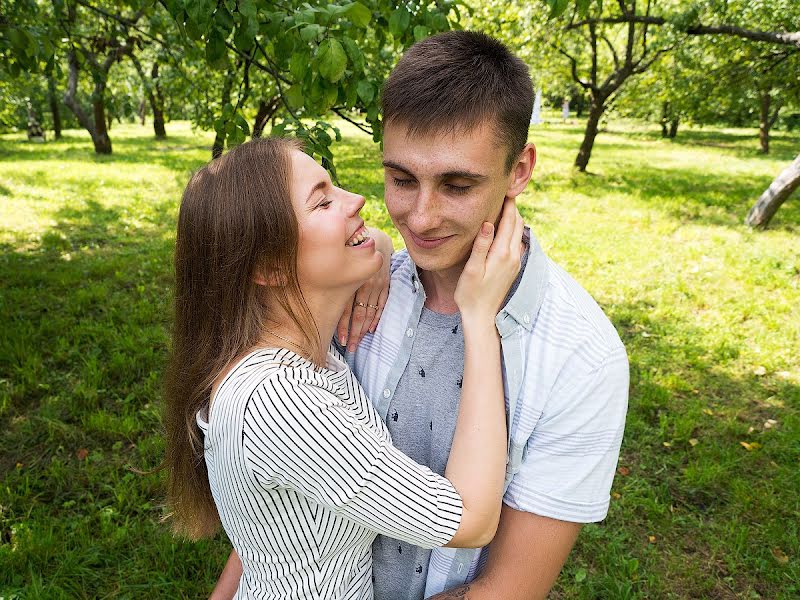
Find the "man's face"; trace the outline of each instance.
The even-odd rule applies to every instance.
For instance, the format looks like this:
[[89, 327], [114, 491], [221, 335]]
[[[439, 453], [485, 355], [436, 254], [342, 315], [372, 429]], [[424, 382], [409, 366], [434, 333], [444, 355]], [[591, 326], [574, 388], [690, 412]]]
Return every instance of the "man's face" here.
[[384, 129], [385, 202], [391, 218], [404, 239], [410, 255], [419, 268], [427, 271], [442, 272], [456, 267], [460, 269], [468, 258], [475, 238], [484, 220], [496, 223], [507, 191], [513, 179], [513, 173], [506, 173], [507, 148], [497, 142], [495, 133], [490, 123], [484, 123], [468, 131], [409, 136], [406, 125], [390, 123]]

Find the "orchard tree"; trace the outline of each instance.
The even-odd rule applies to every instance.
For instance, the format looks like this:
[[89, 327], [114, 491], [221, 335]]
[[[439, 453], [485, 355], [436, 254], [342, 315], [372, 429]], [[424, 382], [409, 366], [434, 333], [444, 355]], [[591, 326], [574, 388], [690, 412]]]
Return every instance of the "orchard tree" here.
[[[202, 0], [186, 3], [176, 0], [162, 0], [163, 5], [174, 19], [185, 41], [184, 46], [194, 44], [202, 48], [208, 68], [223, 74], [219, 97], [223, 107], [214, 120], [215, 132], [228, 144], [241, 143], [252, 132], [245, 112], [247, 99], [255, 98], [262, 117], [256, 125], [263, 129], [264, 119], [280, 110], [286, 116], [272, 131], [278, 134], [293, 134], [304, 140], [308, 149], [322, 158], [323, 165], [332, 169], [334, 160], [329, 146], [340, 133], [324, 120], [334, 113], [372, 136], [375, 141], [382, 139], [378, 97], [381, 84], [403, 49], [415, 41], [450, 28], [460, 14], [455, 0], [399, 4], [384, 0], [338, 1], [314, 5], [296, 0], [281, 1], [229, 0], [220, 1]], [[248, 92], [247, 82], [256, 70], [270, 81], [267, 93], [254, 95]]]
[[[590, 14], [595, 3], [591, 0], [544, 0], [551, 8], [552, 16], [562, 15], [569, 10], [581, 17], [578, 21], [571, 21], [571, 26], [627, 24], [647, 24], [655, 27], [673, 29], [683, 36], [716, 36], [729, 37], [782, 49], [791, 57], [800, 52], [800, 4], [794, 0], [728, 0], [724, 2], [713, 0], [692, 3], [687, 6], [682, 3], [671, 9], [672, 13], [663, 15], [647, 14], [642, 15], [626, 9], [625, 0], [619, 0], [621, 14], [610, 16], [596, 13]], [[778, 209], [800, 184], [800, 154], [792, 163], [785, 168], [765, 191], [750, 211], [745, 221], [750, 227], [765, 228]]]

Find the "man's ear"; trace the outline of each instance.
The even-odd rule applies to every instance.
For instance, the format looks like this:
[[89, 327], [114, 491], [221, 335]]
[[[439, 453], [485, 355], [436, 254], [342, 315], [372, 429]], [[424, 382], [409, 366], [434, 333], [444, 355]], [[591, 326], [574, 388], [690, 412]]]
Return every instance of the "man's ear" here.
[[535, 146], [531, 143], [527, 143], [519, 155], [509, 174], [509, 186], [506, 193], [506, 197], [511, 198], [516, 198], [526, 187], [532, 175], [532, 172], [536, 163], [536, 151]]

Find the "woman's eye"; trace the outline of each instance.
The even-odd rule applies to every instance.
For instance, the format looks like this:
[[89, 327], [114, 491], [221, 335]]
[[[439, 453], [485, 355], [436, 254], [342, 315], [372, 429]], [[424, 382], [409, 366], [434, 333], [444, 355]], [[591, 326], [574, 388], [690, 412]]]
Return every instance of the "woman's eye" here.
[[324, 200], [320, 202], [317, 206], [317, 208], [326, 208], [332, 204], [332, 201], [325, 199]]
[[403, 187], [408, 185], [412, 183], [412, 180], [408, 179], [401, 179], [394, 177], [393, 180], [394, 185], [398, 187]]
[[452, 184], [446, 184], [447, 189], [451, 192], [455, 194], [464, 194], [468, 192], [472, 186], [466, 185], [468, 186], [460, 186]]

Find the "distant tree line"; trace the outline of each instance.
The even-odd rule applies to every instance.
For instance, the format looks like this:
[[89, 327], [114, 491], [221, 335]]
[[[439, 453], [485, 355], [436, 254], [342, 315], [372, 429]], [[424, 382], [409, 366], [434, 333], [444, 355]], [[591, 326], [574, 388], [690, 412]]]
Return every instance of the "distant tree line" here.
[[[212, 156], [266, 130], [299, 136], [335, 175], [331, 145], [340, 133], [330, 122], [331, 115], [343, 118], [380, 141], [379, 89], [384, 78], [406, 46], [433, 33], [456, 27], [480, 29], [504, 39], [531, 64], [533, 75], [553, 99], [571, 99], [573, 109], [587, 121], [574, 163], [578, 171], [586, 171], [603, 124], [616, 113], [656, 121], [666, 139], [677, 136], [681, 123], [759, 124], [759, 151], [769, 153], [771, 132], [777, 124], [792, 128], [800, 118], [800, 1], [787, 0], [540, 0], [534, 3], [466, 0], [438, 0], [401, 3], [375, 0], [312, 3], [296, 0], [123, 0], [6, 0], [0, 7], [0, 127], [19, 126], [28, 119], [27, 101], [59, 136], [62, 127], [80, 126], [90, 134], [96, 153], [111, 154], [114, 121], [151, 118], [155, 138], [166, 137], [165, 121], [188, 117], [196, 127], [215, 131]], [[800, 182], [792, 162], [753, 208], [746, 222], [762, 228]]]

